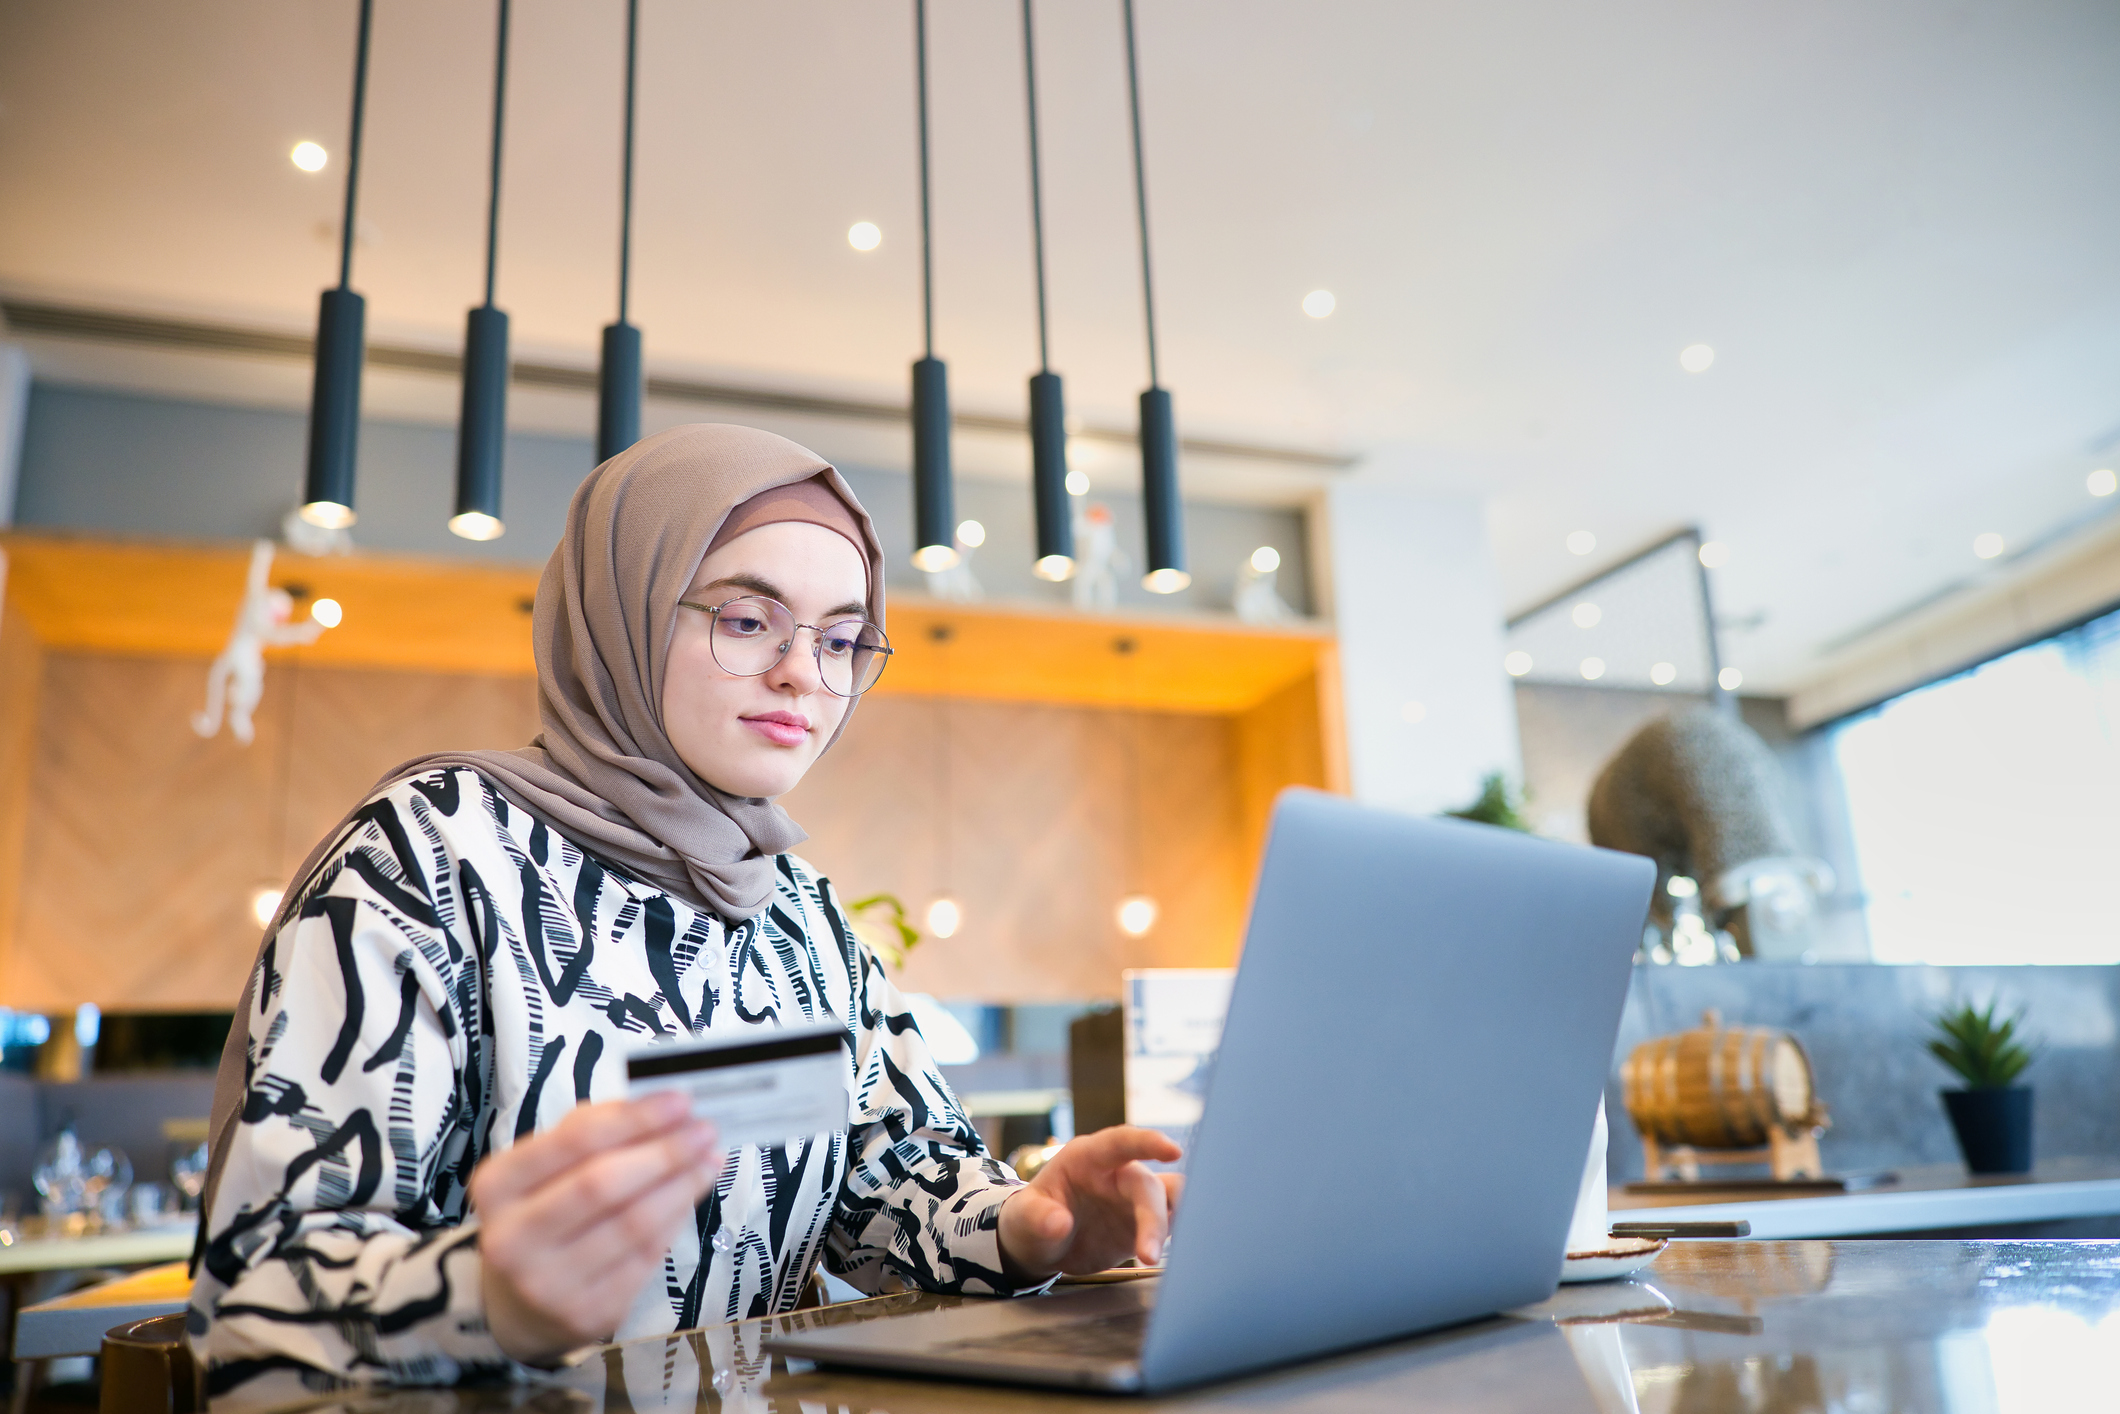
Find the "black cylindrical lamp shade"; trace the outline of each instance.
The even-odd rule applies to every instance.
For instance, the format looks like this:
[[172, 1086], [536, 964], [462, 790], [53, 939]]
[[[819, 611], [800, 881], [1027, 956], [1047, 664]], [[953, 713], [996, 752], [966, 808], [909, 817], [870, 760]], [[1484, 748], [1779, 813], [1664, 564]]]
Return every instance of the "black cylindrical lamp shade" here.
[[636, 327], [622, 322], [603, 328], [598, 431], [598, 458], [599, 464], [624, 451], [640, 439], [642, 391], [643, 384], [641, 331]]
[[930, 356], [914, 362], [912, 397], [913, 473], [915, 548], [912, 561], [916, 568], [931, 573], [953, 567], [961, 558], [956, 548], [951, 459], [951, 426], [946, 363]]
[[1033, 572], [1040, 578], [1057, 582], [1070, 578], [1074, 570], [1072, 511], [1066, 485], [1067, 472], [1064, 397], [1061, 376], [1043, 371], [1030, 379], [1030, 412], [1037, 556]]
[[1148, 568], [1142, 583], [1152, 593], [1176, 593], [1188, 587], [1191, 579], [1186, 567], [1182, 503], [1180, 499], [1177, 474], [1177, 442], [1170, 393], [1159, 387], [1151, 387], [1139, 396], [1139, 438], [1142, 461], [1144, 508], [1147, 534]]
[[314, 350], [314, 376], [308, 459], [301, 518], [326, 529], [342, 529], [355, 522], [354, 491], [364, 349], [365, 300], [348, 288], [336, 287], [323, 291]]
[[452, 532], [463, 538], [479, 541], [495, 539], [502, 535], [501, 496], [509, 367], [509, 318], [505, 312], [488, 304], [469, 311], [463, 365], [455, 512], [448, 524]]

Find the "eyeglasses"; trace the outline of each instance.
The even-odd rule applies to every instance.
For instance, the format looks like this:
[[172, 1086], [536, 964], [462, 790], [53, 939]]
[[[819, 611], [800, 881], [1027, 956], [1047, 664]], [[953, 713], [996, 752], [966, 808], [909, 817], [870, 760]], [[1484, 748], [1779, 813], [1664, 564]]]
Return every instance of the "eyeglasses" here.
[[723, 670], [737, 676], [758, 676], [772, 670], [792, 648], [797, 629], [810, 628], [815, 635], [814, 654], [822, 683], [833, 695], [855, 698], [875, 684], [893, 652], [882, 629], [862, 619], [845, 619], [823, 627], [798, 623], [786, 605], [766, 596], [745, 596], [712, 605], [680, 600], [678, 604], [713, 616], [710, 644], [714, 660]]

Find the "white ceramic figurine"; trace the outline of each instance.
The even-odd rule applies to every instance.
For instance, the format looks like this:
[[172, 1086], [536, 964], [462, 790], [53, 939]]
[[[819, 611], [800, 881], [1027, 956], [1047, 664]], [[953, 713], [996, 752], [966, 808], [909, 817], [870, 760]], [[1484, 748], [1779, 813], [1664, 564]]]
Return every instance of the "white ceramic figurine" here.
[[284, 590], [269, 586], [269, 573], [274, 555], [274, 543], [262, 539], [254, 542], [246, 589], [227, 644], [209, 668], [205, 709], [193, 715], [192, 725], [197, 734], [208, 739], [219, 733], [225, 709], [230, 733], [245, 746], [254, 740], [253, 714], [261, 699], [265, 668], [263, 654], [266, 648], [306, 645], [315, 641], [326, 627], [313, 619], [292, 623], [293, 597]]

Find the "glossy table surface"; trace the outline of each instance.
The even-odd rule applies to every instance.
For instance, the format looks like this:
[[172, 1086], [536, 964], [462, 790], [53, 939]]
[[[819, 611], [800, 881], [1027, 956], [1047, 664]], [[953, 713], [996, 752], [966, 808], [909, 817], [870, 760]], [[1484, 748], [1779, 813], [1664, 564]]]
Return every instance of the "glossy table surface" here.
[[856, 1320], [954, 1298], [893, 1297], [602, 1348], [545, 1387], [476, 1391], [406, 1391], [307, 1401], [301, 1407], [378, 1414], [461, 1414], [494, 1409], [772, 1411], [782, 1414], [920, 1414], [1150, 1409], [1278, 1411], [1338, 1410], [1589, 1411], [1593, 1414], [1706, 1414], [1710, 1411], [1949, 1411], [1954, 1414], [1997, 1414], [2120, 1406], [2120, 1242], [1865, 1242], [1676, 1243], [1636, 1280], [1566, 1288], [1553, 1300], [1506, 1316], [1200, 1389], [1149, 1399], [1026, 1390], [787, 1366], [761, 1350], [768, 1328]]

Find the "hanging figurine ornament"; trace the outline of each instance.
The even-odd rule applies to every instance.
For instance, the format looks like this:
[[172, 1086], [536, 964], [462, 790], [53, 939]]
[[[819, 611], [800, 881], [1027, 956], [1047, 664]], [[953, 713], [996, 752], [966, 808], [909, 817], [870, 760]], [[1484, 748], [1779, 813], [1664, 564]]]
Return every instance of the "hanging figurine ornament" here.
[[246, 746], [254, 740], [253, 715], [262, 697], [266, 649], [308, 645], [314, 642], [336, 618], [323, 607], [333, 601], [320, 600], [310, 620], [293, 622], [294, 598], [287, 590], [270, 586], [269, 578], [275, 546], [262, 538], [254, 543], [245, 590], [227, 645], [209, 666], [205, 708], [191, 717], [194, 731], [204, 739], [217, 736], [225, 715], [231, 736]]
[[597, 457], [599, 465], [640, 440], [643, 379], [641, 331], [629, 322], [638, 46], [638, 0], [627, 0], [625, 104], [622, 179], [620, 250], [617, 321], [602, 330]]
[[1182, 505], [1177, 480], [1177, 443], [1170, 392], [1160, 387], [1153, 300], [1136, 37], [1133, 0], [1123, 0], [1129, 96], [1148, 366], [1150, 385], [1139, 398], [1139, 442], [1142, 459], [1143, 493], [1147, 547], [1147, 569], [1142, 582], [1145, 589], [1160, 594], [1180, 593], [1192, 580], [1186, 566]]
[[300, 516], [326, 531], [348, 528], [355, 522], [354, 491], [362, 374], [365, 355], [365, 300], [350, 288], [363, 134], [373, 0], [361, 0], [337, 286], [322, 292], [314, 351], [314, 381], [310, 419], [307, 469]]

